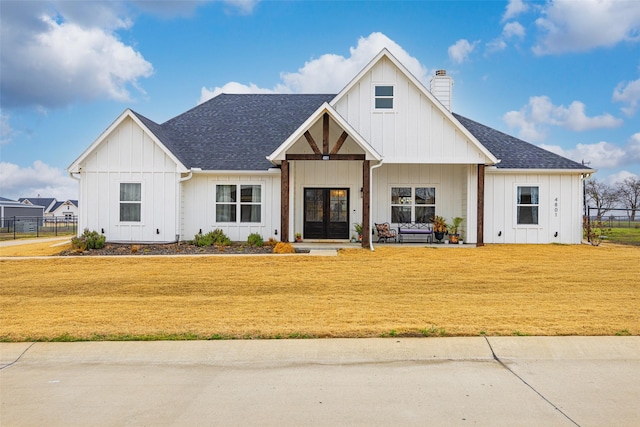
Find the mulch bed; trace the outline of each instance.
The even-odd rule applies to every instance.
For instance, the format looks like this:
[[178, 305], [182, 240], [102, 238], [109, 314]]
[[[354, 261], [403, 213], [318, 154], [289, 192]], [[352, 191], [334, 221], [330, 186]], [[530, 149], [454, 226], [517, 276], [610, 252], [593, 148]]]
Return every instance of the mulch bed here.
[[[127, 244], [107, 243], [104, 248], [100, 249], [89, 250], [79, 253], [73, 250], [67, 250], [57, 255], [70, 256], [82, 256], [135, 255], [190, 255], [213, 254], [273, 254], [273, 246], [257, 247], [239, 243], [234, 243], [227, 246], [209, 246], [201, 247], [185, 242], [165, 244]], [[295, 249], [297, 253], [308, 253], [308, 250]]]

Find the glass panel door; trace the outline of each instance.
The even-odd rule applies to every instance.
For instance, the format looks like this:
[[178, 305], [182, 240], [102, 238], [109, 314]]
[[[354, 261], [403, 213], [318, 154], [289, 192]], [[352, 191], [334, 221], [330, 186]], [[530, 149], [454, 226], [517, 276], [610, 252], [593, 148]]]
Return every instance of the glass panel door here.
[[348, 201], [349, 189], [308, 188], [304, 189], [304, 224], [303, 237], [309, 239], [349, 239], [349, 205]]

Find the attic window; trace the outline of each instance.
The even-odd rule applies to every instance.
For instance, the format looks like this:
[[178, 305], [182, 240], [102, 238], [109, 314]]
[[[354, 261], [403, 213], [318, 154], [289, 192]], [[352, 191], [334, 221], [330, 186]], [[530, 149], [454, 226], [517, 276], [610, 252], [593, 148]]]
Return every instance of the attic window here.
[[390, 85], [376, 85], [375, 88], [375, 109], [385, 109], [389, 110], [394, 108], [394, 87]]

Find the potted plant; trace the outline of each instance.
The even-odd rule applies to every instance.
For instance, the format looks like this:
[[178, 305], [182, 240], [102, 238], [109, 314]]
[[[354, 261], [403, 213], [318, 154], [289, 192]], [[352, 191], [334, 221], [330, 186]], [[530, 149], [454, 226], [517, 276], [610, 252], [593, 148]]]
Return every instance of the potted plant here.
[[362, 241], [363, 229], [363, 224], [361, 223], [355, 223], [354, 225], [354, 229], [356, 232], [358, 236], [358, 240], [359, 242]]
[[433, 227], [434, 234], [436, 238], [440, 243], [444, 236], [447, 232], [448, 227], [444, 218], [444, 217], [435, 215], [432, 219]]
[[300, 232], [296, 232], [298, 233], [295, 233], [295, 240], [297, 243], [301, 243], [302, 241], [302, 236]]
[[461, 224], [464, 220], [464, 218], [460, 217], [455, 217], [453, 218], [452, 219], [452, 223], [448, 225], [449, 237], [449, 241], [452, 243], [458, 243], [460, 236], [459, 232], [458, 232]]

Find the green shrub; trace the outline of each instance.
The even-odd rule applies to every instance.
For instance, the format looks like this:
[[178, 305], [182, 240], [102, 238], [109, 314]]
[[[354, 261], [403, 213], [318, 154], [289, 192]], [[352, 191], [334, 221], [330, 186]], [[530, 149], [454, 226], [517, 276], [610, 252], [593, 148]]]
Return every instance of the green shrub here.
[[210, 246], [214, 245], [219, 246], [226, 246], [231, 244], [231, 241], [220, 228], [205, 234], [199, 233], [195, 235], [193, 242], [194, 245], [202, 247], [203, 246]]
[[257, 233], [253, 233], [248, 236], [247, 243], [251, 246], [261, 247], [265, 244], [264, 243], [262, 236]]
[[72, 238], [71, 245], [72, 243], [72, 248], [79, 252], [82, 252], [86, 250], [101, 249], [105, 246], [106, 238], [105, 236], [100, 234], [96, 231], [90, 231], [86, 228], [81, 236]]
[[209, 246], [213, 245], [213, 241], [212, 237], [210, 233], [208, 233], [204, 235], [201, 233], [197, 233], [194, 237], [192, 243], [198, 247]]

